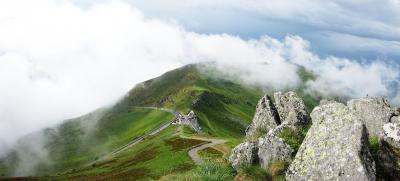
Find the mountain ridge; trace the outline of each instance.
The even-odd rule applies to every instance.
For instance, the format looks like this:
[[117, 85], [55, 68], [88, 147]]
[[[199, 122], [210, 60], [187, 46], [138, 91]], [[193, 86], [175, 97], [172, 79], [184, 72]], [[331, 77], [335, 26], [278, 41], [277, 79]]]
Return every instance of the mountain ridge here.
[[[95, 161], [103, 155], [125, 144], [134, 138], [170, 121], [173, 117], [168, 114], [154, 110], [145, 110], [136, 107], [145, 106], [153, 106], [173, 109], [185, 113], [194, 110], [202, 127], [207, 135], [228, 139], [227, 146], [232, 147], [238, 144], [244, 136], [245, 129], [252, 119], [254, 112], [254, 108], [258, 100], [266, 91], [258, 87], [235, 82], [226, 77], [218, 78], [218, 70], [211, 64], [192, 64], [173, 70], [169, 71], [158, 77], [143, 82], [137, 85], [115, 104], [106, 108], [101, 108], [97, 114], [91, 113], [81, 117], [67, 120], [55, 128], [49, 128], [42, 131], [50, 137], [50, 141], [45, 141], [41, 148], [32, 153], [25, 153], [18, 150], [4, 159], [0, 159], [0, 176], [33, 175], [43, 176], [58, 173], [82, 166], [90, 162]], [[40, 156], [50, 158], [49, 162], [41, 160], [27, 168], [21, 172], [15, 172], [20, 168], [18, 155], [28, 155], [28, 158]], [[306, 99], [307, 110], [312, 109], [316, 103], [316, 99], [306, 94], [299, 87], [299, 92]], [[300, 76], [306, 80], [312, 78], [312, 74], [300, 68]], [[88, 121], [88, 117], [93, 117], [94, 121]], [[165, 132], [172, 131], [168, 128]]]

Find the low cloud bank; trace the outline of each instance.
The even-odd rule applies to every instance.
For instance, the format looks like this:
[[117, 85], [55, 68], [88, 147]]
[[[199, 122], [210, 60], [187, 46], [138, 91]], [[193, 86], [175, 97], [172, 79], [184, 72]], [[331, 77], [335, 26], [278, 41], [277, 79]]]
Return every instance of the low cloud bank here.
[[8, 2], [0, 1], [0, 145], [12, 145], [17, 138], [35, 130], [56, 124], [65, 119], [78, 116], [100, 107], [114, 102], [137, 83], [156, 76], [168, 70], [190, 63], [206, 62], [213, 61], [230, 73], [238, 75], [245, 81], [276, 87], [278, 89], [297, 86], [301, 83], [297, 73], [297, 65], [303, 66], [318, 76], [316, 80], [307, 82], [308, 89], [324, 95], [341, 95], [351, 97], [362, 97], [367, 94], [386, 96], [399, 106], [400, 102], [399, 65], [390, 65], [377, 60], [368, 63], [337, 57], [322, 58], [310, 51], [310, 44], [299, 36], [289, 35], [281, 41], [264, 35], [259, 39], [245, 40], [239, 37], [226, 34], [215, 34], [209, 35], [189, 32], [179, 25], [173, 22], [144, 18], [142, 13], [130, 5], [119, 1], [110, 1], [94, 4], [83, 9], [68, 1], [39, 0], [30, 2], [16, 0]]

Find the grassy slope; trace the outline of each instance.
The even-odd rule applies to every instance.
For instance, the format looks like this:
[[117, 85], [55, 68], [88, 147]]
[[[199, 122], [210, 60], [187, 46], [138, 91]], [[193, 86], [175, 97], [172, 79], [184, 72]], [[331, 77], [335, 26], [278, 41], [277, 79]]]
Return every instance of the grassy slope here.
[[[51, 162], [45, 162], [41, 163], [32, 170], [25, 172], [34, 175], [46, 175], [68, 169], [91, 162], [114, 149], [125, 144], [130, 140], [143, 134], [173, 119], [173, 116], [165, 112], [153, 110], [140, 110], [134, 109], [130, 112], [126, 112], [110, 113], [106, 114], [104, 118], [100, 120], [95, 128], [89, 132], [84, 129], [79, 121], [75, 120], [66, 122], [55, 128], [45, 130], [46, 140], [44, 144]], [[18, 164], [9, 160], [18, 160], [19, 158], [16, 154], [12, 153], [7, 159], [3, 159], [1, 163], [0, 172], [6, 176], [11, 175], [17, 170]], [[29, 154], [35, 159], [37, 152], [31, 153], [23, 153], [24, 155]], [[31, 140], [29, 136], [25, 141], [37, 142], [37, 140]], [[35, 146], [29, 146], [25, 150], [33, 149]], [[22, 147], [26, 147], [22, 143]]]
[[[100, 156], [138, 136], [172, 119], [171, 114], [158, 111], [135, 108], [137, 106], [150, 106], [165, 107], [184, 112], [194, 109], [199, 118], [199, 123], [207, 133], [213, 136], [220, 137], [230, 140], [228, 144], [232, 147], [239, 143], [243, 137], [245, 128], [250, 122], [254, 113], [256, 104], [263, 92], [254, 87], [250, 87], [224, 80], [217, 80], [208, 76], [201, 72], [193, 65], [189, 65], [182, 68], [170, 71], [161, 76], [138, 85], [127, 94], [119, 103], [105, 111], [103, 116], [96, 123], [95, 129], [88, 134], [81, 124], [89, 121], [85, 117], [68, 121], [55, 129], [47, 129], [45, 134], [52, 135], [46, 146], [50, 151], [53, 164], [42, 164], [41, 169], [32, 174], [51, 174], [65, 170], [70, 170], [64, 173], [62, 178], [70, 178], [74, 176], [83, 176], [87, 175], [107, 177], [116, 173], [131, 175], [133, 171], [139, 173], [144, 172], [146, 177], [156, 178], [164, 174], [178, 170], [182, 167], [191, 168], [193, 164], [187, 156], [186, 150], [176, 151], [170, 149], [162, 139], [171, 138], [174, 132], [171, 127], [161, 133], [162, 137], [153, 138], [139, 144], [122, 155], [115, 161], [107, 160], [113, 162], [105, 165], [116, 165], [133, 159], [149, 148], [156, 150], [154, 156], [133, 166], [103, 167], [98, 166], [72, 171], [71, 168], [76, 168], [94, 160]], [[0, 162], [0, 174], [10, 175], [14, 170], [10, 163], [15, 163], [15, 154]], [[308, 108], [310, 109], [317, 103], [312, 97], [308, 96], [300, 88], [296, 91], [304, 97]], [[299, 73], [304, 80], [311, 79], [312, 75], [304, 71]]]
[[96, 163], [90, 166], [84, 167], [61, 174], [57, 179], [65, 180], [78, 179], [107, 179], [114, 178], [112, 179], [120, 178], [123, 180], [131, 179], [131, 180], [151, 178], [155, 179], [167, 174], [187, 171], [195, 167], [195, 166], [187, 154], [188, 149], [198, 144], [202, 144], [202, 141], [183, 139], [176, 136], [177, 126], [172, 126], [160, 132], [157, 136], [152, 136], [141, 143], [133, 147], [111, 159]]

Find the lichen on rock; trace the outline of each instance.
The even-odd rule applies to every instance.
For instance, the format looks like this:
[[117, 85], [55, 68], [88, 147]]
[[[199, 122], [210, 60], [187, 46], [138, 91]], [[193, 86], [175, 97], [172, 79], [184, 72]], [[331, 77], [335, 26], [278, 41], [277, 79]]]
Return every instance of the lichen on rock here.
[[391, 118], [395, 115], [396, 109], [392, 108], [386, 99], [382, 97], [364, 97], [366, 98], [354, 99], [350, 100], [347, 104], [350, 109], [354, 110], [357, 115], [363, 121], [367, 128], [370, 136], [381, 136], [383, 132], [383, 125], [389, 122]]
[[284, 140], [279, 137], [278, 138], [279, 133], [285, 128], [289, 125], [284, 123], [272, 130], [267, 134], [264, 136], [259, 138], [258, 141], [258, 156], [260, 165], [265, 169], [269, 168], [271, 163], [278, 161], [290, 162], [291, 160], [292, 155], [294, 151], [288, 144], [284, 142]]
[[315, 108], [311, 114], [313, 123], [297, 153], [295, 158], [289, 167], [286, 173], [286, 179], [289, 180], [375, 180], [375, 165], [368, 148], [368, 138], [365, 126], [353, 110], [340, 103], [328, 103]]
[[274, 93], [274, 97], [277, 110], [281, 121], [283, 122], [287, 122], [291, 124], [306, 124], [307, 122], [307, 114], [305, 105], [303, 101], [295, 92], [290, 91], [285, 93], [279, 92]]
[[255, 137], [261, 136], [260, 135], [260, 133], [266, 133], [280, 124], [280, 119], [277, 111], [271, 99], [268, 95], [266, 95], [261, 98], [256, 107], [256, 111], [251, 124], [247, 127], [246, 132], [246, 137], [249, 139], [253, 139], [254, 141]]
[[233, 149], [229, 159], [231, 161], [232, 165], [233, 168], [238, 169], [244, 166], [252, 165], [253, 164], [257, 162], [258, 157], [257, 153], [258, 149], [257, 142], [246, 141], [246, 142], [240, 144]]
[[[266, 169], [273, 163], [277, 161], [290, 162], [294, 153], [294, 149], [279, 136], [282, 131], [286, 128], [289, 128], [294, 130], [298, 130], [297, 127], [306, 125], [308, 121], [304, 103], [294, 92], [290, 92], [284, 93], [278, 92], [274, 94], [274, 96], [277, 106], [274, 105], [270, 97], [266, 95], [262, 97], [257, 106], [255, 115], [251, 124], [246, 131], [247, 143], [251, 141], [258, 141], [256, 145], [257, 149], [257, 157], [261, 166]], [[238, 164], [243, 162], [248, 163], [249, 153], [248, 145], [243, 143], [234, 148], [231, 158], [232, 166], [236, 169]], [[237, 159], [245, 159], [242, 161], [237, 161]], [[242, 156], [239, 154], [245, 154]]]

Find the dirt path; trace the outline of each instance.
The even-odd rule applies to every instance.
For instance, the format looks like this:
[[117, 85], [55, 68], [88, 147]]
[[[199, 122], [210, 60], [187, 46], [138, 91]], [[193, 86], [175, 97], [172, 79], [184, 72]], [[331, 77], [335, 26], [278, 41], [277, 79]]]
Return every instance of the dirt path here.
[[[217, 139], [213, 138], [199, 137], [190, 137], [184, 136], [181, 130], [179, 134], [181, 138], [198, 140], [208, 142], [208, 143], [197, 146], [189, 150], [188, 153], [192, 160], [198, 165], [199, 165], [205, 162], [201, 159], [201, 158], [198, 152], [204, 149], [215, 146], [216, 145], [222, 144], [226, 142], [226, 140]], [[159, 127], [154, 129], [146, 134], [143, 135], [134, 139], [128, 143], [108, 154], [100, 158], [99, 160], [95, 161], [96, 162], [102, 160], [103, 160], [112, 156], [118, 154], [135, 145], [139, 143], [146, 138], [151, 135], [154, 135], [161, 131], [170, 126], [172, 122], [169, 122]], [[182, 113], [180, 113], [174, 110], [167, 109], [163, 108], [151, 107], [139, 107], [137, 108], [153, 109], [168, 112], [176, 116], [177, 116]], [[223, 154], [223, 151], [217, 149], [217, 150], [222, 152]]]
[[[179, 134], [181, 138], [198, 140], [208, 142], [210, 143], [203, 144], [195, 147], [189, 150], [188, 153], [191, 158], [195, 163], [195, 164], [199, 165], [203, 163], [204, 163], [199, 154], [199, 151], [221, 144], [225, 143], [227, 141], [225, 140], [212, 138], [200, 137], [191, 137], [183, 136], [183, 134], [180, 130], [180, 134]], [[140, 107], [143, 108], [154, 109], [169, 112], [175, 115], [176, 116], [181, 115], [183, 114], [177, 111], [163, 108], [151, 107]], [[216, 149], [219, 151], [223, 153], [225, 153], [223, 151]]]
[[222, 144], [226, 142], [226, 140], [217, 139], [211, 138], [190, 137], [182, 136], [182, 138], [199, 140], [204, 141], [211, 142], [206, 144], [200, 145], [194, 148], [190, 149], [188, 153], [191, 158], [195, 163], [195, 164], [199, 165], [205, 162], [201, 159], [201, 158], [199, 154], [199, 150], [200, 151], [204, 149], [212, 147], [216, 145]]

